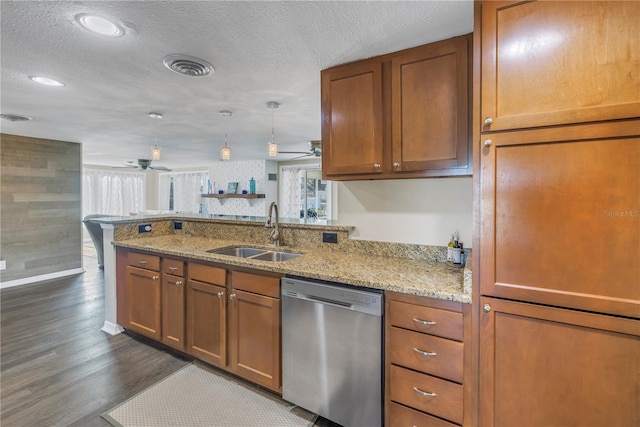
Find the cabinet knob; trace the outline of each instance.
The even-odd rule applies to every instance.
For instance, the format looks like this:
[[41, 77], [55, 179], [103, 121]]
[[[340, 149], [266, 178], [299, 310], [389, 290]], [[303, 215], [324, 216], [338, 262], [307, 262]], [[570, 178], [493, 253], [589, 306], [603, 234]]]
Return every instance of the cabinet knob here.
[[490, 139], [488, 139], [484, 141], [484, 146], [486, 147], [490, 147], [492, 144], [492, 140]]
[[394, 162], [393, 165], [394, 168], [398, 168], [400, 165], [400, 163], [398, 162]]
[[152, 276], [151, 280], [152, 279], [154, 281], [159, 279], [159, 277], [157, 276]]
[[222, 298], [224, 296], [224, 292], [218, 292], [217, 294], [218, 298]]
[[231, 300], [235, 299], [236, 295], [232, 293], [232, 294], [229, 295], [229, 299]]
[[489, 313], [491, 310], [491, 308], [490, 304], [484, 304], [483, 309], [483, 310], [485, 313]]
[[175, 282], [176, 287], [177, 286], [181, 286], [183, 283], [183, 282], [179, 280]]
[[484, 125], [486, 126], [490, 126], [493, 122], [493, 119], [491, 117], [487, 117], [484, 121]]
[[380, 169], [381, 167], [381, 165], [377, 163], [376, 163], [373, 165], [375, 169]]

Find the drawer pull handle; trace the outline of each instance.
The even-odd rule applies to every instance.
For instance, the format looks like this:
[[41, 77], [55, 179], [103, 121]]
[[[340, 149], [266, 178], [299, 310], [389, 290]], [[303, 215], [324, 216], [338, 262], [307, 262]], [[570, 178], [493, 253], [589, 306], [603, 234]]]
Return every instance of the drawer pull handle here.
[[175, 271], [179, 269], [176, 267], [169, 266], [168, 268], [170, 269], [168, 270]]
[[413, 390], [423, 396], [428, 397], [435, 397], [437, 396], [436, 393], [432, 393], [423, 391], [416, 387], [413, 387]]
[[427, 321], [415, 318], [414, 316], [412, 320], [417, 323], [424, 325], [436, 325], [436, 322], [431, 321]]
[[147, 261], [143, 260], [139, 260], [139, 264], [144, 264], [142, 265], [147, 264]]
[[414, 347], [413, 346], [413, 351], [418, 353], [424, 356], [427, 356], [432, 357], [437, 355], [437, 353], [433, 352], [429, 352], [418, 349]]

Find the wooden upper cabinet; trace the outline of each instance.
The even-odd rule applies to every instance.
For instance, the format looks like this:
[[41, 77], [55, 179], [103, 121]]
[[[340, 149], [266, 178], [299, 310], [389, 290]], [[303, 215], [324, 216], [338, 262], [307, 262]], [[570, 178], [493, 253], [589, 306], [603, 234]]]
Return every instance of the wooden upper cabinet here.
[[321, 74], [322, 98], [323, 179], [337, 180], [409, 178], [471, 174], [469, 119], [469, 35], [459, 37], [324, 70]]
[[[640, 117], [640, 1], [566, 1], [498, 2], [482, 2], [482, 78], [481, 125], [483, 131], [493, 131]], [[493, 123], [483, 125], [488, 118]]]
[[392, 99], [392, 171], [397, 172], [424, 171], [450, 169], [449, 174], [454, 174], [457, 168], [461, 174], [469, 174], [469, 129], [468, 36], [462, 36], [409, 50], [391, 59]]
[[375, 60], [349, 64], [321, 72], [322, 94], [321, 98], [322, 106], [323, 174], [327, 176], [347, 174], [381, 173], [383, 139], [382, 130], [382, 62]]
[[640, 120], [630, 120], [599, 124], [581, 125], [482, 135], [482, 140], [490, 146], [483, 148], [481, 156], [481, 235], [491, 237], [481, 239], [480, 256], [480, 292], [486, 295], [604, 313], [640, 318], [640, 270], [638, 262], [640, 245]]

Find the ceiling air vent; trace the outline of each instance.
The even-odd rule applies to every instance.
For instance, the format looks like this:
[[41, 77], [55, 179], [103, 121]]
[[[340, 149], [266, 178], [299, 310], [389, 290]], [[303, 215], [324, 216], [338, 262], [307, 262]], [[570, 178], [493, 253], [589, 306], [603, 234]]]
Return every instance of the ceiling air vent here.
[[33, 119], [30, 117], [17, 115], [11, 114], [0, 114], [0, 118], [13, 122], [28, 121]]
[[163, 59], [163, 63], [166, 67], [175, 72], [181, 74], [192, 77], [199, 77], [206, 76], [214, 72], [214, 69], [212, 65], [206, 61], [195, 57], [179, 54], [173, 54], [167, 56]]

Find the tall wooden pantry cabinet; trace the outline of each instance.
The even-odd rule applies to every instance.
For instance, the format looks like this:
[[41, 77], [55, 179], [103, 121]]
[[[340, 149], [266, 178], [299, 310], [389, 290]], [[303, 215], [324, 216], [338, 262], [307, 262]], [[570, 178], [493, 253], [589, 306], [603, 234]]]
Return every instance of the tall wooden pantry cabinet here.
[[640, 2], [574, 1], [493, 2], [485, 1], [476, 4], [475, 53], [474, 91], [481, 101], [474, 108], [474, 140], [478, 145], [479, 233], [479, 287], [474, 294], [479, 337], [479, 426], [640, 426], [640, 199]]

